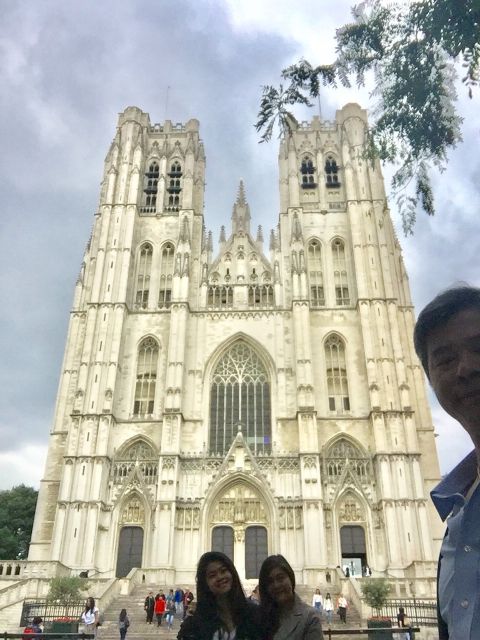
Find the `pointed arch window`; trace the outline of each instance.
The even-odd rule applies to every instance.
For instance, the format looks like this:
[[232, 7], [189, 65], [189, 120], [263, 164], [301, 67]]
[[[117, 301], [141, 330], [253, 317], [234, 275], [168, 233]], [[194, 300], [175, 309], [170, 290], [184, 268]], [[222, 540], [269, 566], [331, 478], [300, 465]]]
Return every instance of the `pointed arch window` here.
[[144, 309], [148, 307], [150, 284], [150, 278], [152, 262], [153, 249], [151, 243], [144, 243], [141, 247], [138, 257], [137, 278], [137, 284], [135, 300], [137, 307]]
[[160, 276], [160, 283], [158, 303], [158, 307], [164, 309], [170, 308], [172, 299], [172, 290], [173, 280], [175, 251], [174, 246], [170, 241], [163, 246], [161, 255]]
[[321, 252], [321, 245], [319, 241], [313, 238], [308, 245], [308, 272], [310, 292], [310, 302], [312, 307], [319, 307], [325, 305], [325, 297], [323, 279], [322, 257]]
[[370, 473], [369, 460], [367, 456], [357, 447], [352, 443], [343, 437], [335, 442], [329, 451], [325, 462], [326, 466], [327, 475], [330, 479], [334, 480], [340, 477], [347, 466], [361, 481], [367, 479]]
[[133, 412], [135, 416], [140, 417], [151, 416], [154, 412], [155, 395], [159, 349], [158, 343], [152, 337], [147, 337], [141, 343], [138, 350], [137, 368], [135, 392], [134, 407]]
[[345, 245], [343, 241], [337, 238], [332, 242], [332, 250], [334, 273], [334, 280], [336, 305], [342, 306], [346, 306], [350, 305], [350, 299], [348, 283], [348, 278], [346, 264]]
[[315, 169], [312, 157], [306, 154], [302, 159], [300, 170], [301, 176], [301, 187], [304, 189], [312, 189], [317, 186], [317, 182], [315, 173]]
[[325, 164], [326, 186], [332, 188], [336, 188], [340, 187], [339, 175], [339, 171], [337, 163], [335, 158], [331, 155], [328, 155]]
[[337, 414], [341, 414], [350, 411], [350, 405], [346, 365], [345, 350], [345, 346], [343, 341], [338, 335], [332, 335], [325, 341], [325, 352], [326, 370], [329, 410]]
[[134, 443], [119, 453], [115, 460], [113, 467], [113, 473], [114, 483], [119, 484], [123, 483], [134, 467], [138, 467], [142, 474], [146, 484], [155, 484], [158, 476], [158, 456], [150, 445], [146, 442], [142, 440]]
[[145, 173], [144, 183], [145, 207], [151, 210], [156, 210], [156, 205], [158, 189], [159, 169], [158, 162], [154, 161], [149, 164], [148, 169]]
[[180, 206], [180, 194], [182, 190], [182, 178], [183, 174], [181, 165], [179, 161], [175, 160], [171, 165], [168, 174], [167, 195], [168, 199], [167, 204], [167, 210], [178, 211]]
[[210, 451], [224, 455], [228, 450], [236, 436], [239, 424], [249, 446], [256, 455], [271, 452], [271, 411], [270, 386], [266, 370], [255, 351], [245, 342], [237, 342], [224, 355], [216, 367], [212, 378], [210, 408]]

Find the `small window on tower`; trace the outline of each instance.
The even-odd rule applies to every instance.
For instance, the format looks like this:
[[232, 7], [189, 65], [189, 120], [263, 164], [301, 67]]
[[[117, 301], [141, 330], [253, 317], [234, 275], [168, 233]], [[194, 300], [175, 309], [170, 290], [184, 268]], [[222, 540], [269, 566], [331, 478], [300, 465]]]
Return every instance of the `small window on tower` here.
[[325, 167], [326, 182], [326, 186], [334, 188], [340, 187], [339, 176], [339, 171], [338, 166], [336, 160], [332, 156], [328, 156], [326, 160]]
[[168, 174], [167, 191], [168, 195], [167, 206], [167, 210], [174, 211], [178, 211], [180, 207], [180, 194], [182, 190], [182, 168], [179, 161], [175, 160], [171, 165]]
[[312, 189], [316, 187], [317, 183], [315, 175], [315, 169], [312, 158], [307, 155], [303, 157], [300, 170], [301, 176], [301, 185], [303, 189]]
[[158, 188], [159, 170], [159, 164], [155, 161], [150, 163], [148, 169], [145, 174], [144, 183], [145, 204], [144, 208], [145, 212], [154, 212], [156, 208], [156, 204]]

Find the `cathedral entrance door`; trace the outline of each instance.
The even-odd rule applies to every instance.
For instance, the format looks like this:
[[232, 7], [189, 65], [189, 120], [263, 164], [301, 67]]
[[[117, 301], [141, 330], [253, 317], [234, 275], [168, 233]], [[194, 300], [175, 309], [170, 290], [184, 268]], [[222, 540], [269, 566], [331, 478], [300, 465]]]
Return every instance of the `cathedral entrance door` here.
[[268, 555], [267, 531], [265, 527], [259, 526], [251, 526], [246, 528], [245, 537], [245, 579], [254, 579], [258, 578], [261, 565]]
[[126, 526], [121, 529], [119, 540], [117, 562], [116, 573], [116, 577], [123, 577], [127, 576], [130, 570], [135, 567], [142, 567], [143, 540], [144, 534], [143, 528], [136, 526]]
[[342, 562], [342, 567], [344, 571], [348, 568], [348, 575], [362, 576], [364, 568], [367, 564], [365, 534], [363, 527], [359, 526], [342, 526], [340, 530]]
[[212, 533], [212, 551], [218, 551], [223, 553], [234, 562], [234, 535], [233, 528], [228, 526], [218, 526], [213, 528]]

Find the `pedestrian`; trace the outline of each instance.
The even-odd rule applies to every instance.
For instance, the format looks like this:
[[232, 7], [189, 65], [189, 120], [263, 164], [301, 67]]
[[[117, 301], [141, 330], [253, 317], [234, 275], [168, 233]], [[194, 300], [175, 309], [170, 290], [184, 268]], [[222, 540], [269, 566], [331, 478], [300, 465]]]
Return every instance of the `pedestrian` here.
[[93, 597], [88, 597], [86, 601], [85, 608], [81, 615], [81, 621], [83, 622], [84, 626], [83, 632], [96, 636], [99, 624], [99, 611], [95, 604], [95, 601]]
[[157, 627], [161, 626], [162, 622], [166, 609], [166, 602], [161, 593], [159, 593], [155, 596], [154, 611], [157, 622]]
[[183, 610], [183, 618], [185, 618], [190, 607], [194, 599], [194, 596], [191, 590], [187, 588], [184, 593]]
[[[410, 625], [409, 619], [405, 613], [404, 607], [399, 607], [398, 613], [396, 617], [397, 617], [397, 623], [399, 627], [409, 629]], [[410, 640], [410, 631], [408, 630], [404, 633], [399, 635], [400, 640]]]
[[318, 611], [301, 600], [295, 592], [295, 576], [292, 568], [284, 557], [280, 555], [273, 555], [266, 558], [260, 569], [259, 576], [260, 604], [260, 618], [263, 630], [263, 637], [272, 640], [323, 640], [321, 618]]
[[480, 576], [480, 547], [477, 542], [480, 523], [480, 326], [480, 288], [460, 286], [448, 290], [440, 294], [423, 309], [418, 318], [414, 332], [415, 349], [438, 400], [443, 409], [460, 423], [473, 441], [474, 450], [459, 463], [431, 492], [432, 500], [442, 520], [448, 520], [447, 530], [441, 547], [437, 580], [437, 609], [440, 640], [459, 638], [463, 640], [477, 640], [479, 636], [480, 602], [479, 592]]
[[155, 601], [152, 590], [150, 591], [145, 599], [144, 604], [144, 609], [146, 613], [146, 624], [152, 624], [154, 611]]
[[174, 616], [176, 611], [176, 607], [174, 599], [167, 596], [166, 605], [166, 612], [165, 614], [167, 627], [170, 631], [173, 627]]
[[125, 640], [126, 635], [128, 629], [130, 625], [130, 622], [125, 608], [124, 608], [120, 610], [119, 619], [119, 623], [118, 623], [120, 635], [120, 640]]
[[243, 591], [238, 574], [231, 560], [223, 553], [212, 551], [202, 555], [197, 566], [196, 581], [197, 587], [195, 612], [192, 616], [188, 615], [182, 623], [177, 638], [179, 640], [260, 640], [260, 632], [258, 614], [258, 606], [251, 603], [247, 600]]
[[332, 622], [334, 607], [334, 605], [331, 596], [329, 592], [328, 591], [325, 597], [323, 605], [325, 613], [327, 623], [330, 625]]
[[39, 616], [35, 616], [33, 619], [31, 624], [26, 626], [23, 632], [23, 640], [30, 640], [36, 638], [40, 638], [43, 631], [40, 625], [43, 623], [43, 619]]
[[346, 624], [346, 619], [348, 604], [347, 599], [341, 594], [340, 594], [337, 600], [337, 605], [338, 613], [340, 617], [340, 621]]
[[312, 598], [312, 606], [321, 614], [323, 607], [323, 599], [319, 588], [316, 588]]
[[259, 585], [257, 584], [252, 591], [252, 592], [248, 598], [251, 602], [257, 605], [261, 604], [260, 603], [259, 589]]

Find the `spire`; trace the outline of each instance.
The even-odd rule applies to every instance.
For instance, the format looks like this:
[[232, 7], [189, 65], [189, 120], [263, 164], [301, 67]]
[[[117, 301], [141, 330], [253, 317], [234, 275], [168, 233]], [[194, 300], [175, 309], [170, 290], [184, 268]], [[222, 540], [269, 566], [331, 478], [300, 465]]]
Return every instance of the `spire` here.
[[261, 225], [259, 225], [258, 228], [257, 233], [257, 237], [256, 239], [257, 243], [262, 244], [264, 240], [263, 234], [263, 230]]
[[220, 231], [219, 243], [224, 243], [226, 242], [226, 238], [225, 227], [226, 226], [222, 225]]
[[243, 233], [250, 233], [250, 218], [251, 220], [249, 206], [246, 200], [243, 180], [240, 180], [239, 188], [236, 201], [233, 208], [232, 219], [232, 234]]

